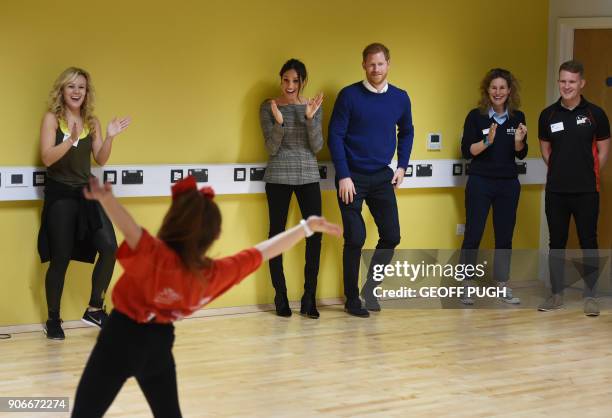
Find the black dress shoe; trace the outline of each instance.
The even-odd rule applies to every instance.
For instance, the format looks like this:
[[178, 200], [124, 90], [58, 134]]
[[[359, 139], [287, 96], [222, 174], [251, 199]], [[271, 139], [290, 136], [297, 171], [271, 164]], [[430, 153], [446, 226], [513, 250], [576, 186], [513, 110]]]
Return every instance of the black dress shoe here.
[[350, 315], [358, 317], [366, 318], [370, 316], [369, 312], [365, 309], [359, 304], [358, 306], [356, 305], [345, 305], [345, 312], [346, 312]]
[[301, 305], [300, 314], [307, 317], [314, 319], [319, 319], [320, 315], [316, 307], [316, 301], [314, 295], [310, 295], [304, 294], [301, 300]]
[[283, 317], [289, 317], [293, 314], [290, 308], [288, 299], [286, 294], [277, 295], [277, 294], [274, 299], [275, 306], [276, 310], [276, 315]]
[[379, 312], [381, 311], [381, 307], [377, 299], [373, 298], [370, 298], [365, 300], [365, 308], [369, 311], [375, 312]]
[[365, 308], [369, 311], [377, 312], [381, 312], [381, 307], [376, 296], [374, 294], [374, 288], [370, 286], [368, 287], [364, 287], [361, 292], [361, 295], [364, 301]]

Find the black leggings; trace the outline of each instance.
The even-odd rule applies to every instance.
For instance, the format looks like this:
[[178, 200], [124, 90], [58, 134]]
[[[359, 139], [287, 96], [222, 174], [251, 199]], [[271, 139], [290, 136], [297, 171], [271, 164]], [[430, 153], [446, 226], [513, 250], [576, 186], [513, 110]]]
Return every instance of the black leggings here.
[[[295, 193], [303, 218], [307, 218], [312, 215], [321, 216], [321, 195], [319, 182], [302, 185], [290, 185], [267, 183], [265, 188], [268, 202], [270, 229], [269, 227], [269, 238], [285, 230], [291, 197]], [[321, 233], [316, 233], [310, 237], [306, 239], [305, 262], [304, 274], [305, 276], [304, 293], [313, 296], [316, 290], [320, 259], [321, 241]], [[287, 293], [282, 261], [282, 254], [269, 260], [269, 266], [273, 285], [277, 293]]]
[[155, 417], [173, 418], [182, 416], [179, 405], [175, 365], [172, 350], [174, 339], [174, 326], [170, 324], [139, 324], [120, 312], [113, 310], [105, 327], [101, 330], [96, 344], [90, 356], [76, 391], [72, 417], [94, 418], [103, 416], [128, 378], [134, 376], [144, 394]]
[[[47, 304], [49, 312], [59, 315], [61, 298], [63, 290], [66, 271], [70, 262], [76, 235], [79, 204], [77, 199], [61, 199], [54, 202], [49, 209], [48, 218], [48, 232], [50, 251], [50, 264], [47, 271], [45, 283]], [[92, 241], [99, 255], [94, 267], [92, 278], [92, 287], [89, 306], [101, 308], [103, 304], [103, 300], [114, 270], [117, 245], [112, 225], [105, 214], [101, 213], [102, 227], [93, 234]]]

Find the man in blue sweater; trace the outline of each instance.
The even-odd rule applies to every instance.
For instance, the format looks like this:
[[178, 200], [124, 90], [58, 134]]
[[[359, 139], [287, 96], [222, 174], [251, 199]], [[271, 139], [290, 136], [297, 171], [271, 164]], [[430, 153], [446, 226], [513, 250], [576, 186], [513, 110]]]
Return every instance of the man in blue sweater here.
[[[362, 291], [367, 309], [363, 308], [359, 297], [358, 276], [361, 252], [366, 236], [366, 228], [361, 212], [364, 199], [378, 227], [379, 239], [371, 264], [386, 264], [392, 259], [393, 249], [400, 243], [400, 230], [397, 205], [394, 189], [399, 187], [402, 183], [412, 147], [414, 134], [409, 96], [405, 91], [389, 84], [387, 78], [390, 61], [389, 49], [379, 43], [374, 43], [364, 48], [362, 65], [367, 79], [343, 88], [338, 95], [330, 121], [328, 144], [335, 167], [338, 199], [344, 227], [343, 276], [346, 301], [345, 309], [349, 314], [360, 317], [369, 317], [369, 311], [380, 311], [380, 306], [373, 294], [375, 284], [369, 279]], [[388, 167], [397, 149], [397, 165], [395, 172]]]

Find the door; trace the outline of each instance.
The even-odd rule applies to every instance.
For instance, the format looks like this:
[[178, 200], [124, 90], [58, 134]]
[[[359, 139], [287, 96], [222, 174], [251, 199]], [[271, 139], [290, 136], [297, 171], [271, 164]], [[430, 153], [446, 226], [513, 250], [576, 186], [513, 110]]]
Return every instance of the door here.
[[[612, 117], [612, 83], [608, 80], [612, 75], [612, 29], [575, 29], [574, 34], [574, 58], [584, 63], [586, 84], [582, 94], [586, 99], [604, 109], [609, 119]], [[612, 155], [609, 155], [608, 162], [600, 172], [600, 213], [598, 223], [598, 238], [599, 248], [606, 249], [612, 249]], [[571, 228], [568, 248], [579, 248], [575, 228]]]

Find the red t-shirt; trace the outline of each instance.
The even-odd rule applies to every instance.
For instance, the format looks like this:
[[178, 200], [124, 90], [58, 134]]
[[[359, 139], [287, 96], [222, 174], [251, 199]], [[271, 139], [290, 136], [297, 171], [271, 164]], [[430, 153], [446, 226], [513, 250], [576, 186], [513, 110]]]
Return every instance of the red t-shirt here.
[[114, 288], [112, 298], [115, 309], [125, 314], [137, 322], [169, 323], [187, 316], [221, 295], [259, 267], [262, 262], [262, 255], [256, 248], [250, 248], [228, 257], [212, 260], [212, 265], [202, 271], [204, 282], [188, 271], [184, 266], [177, 253], [171, 249], [162, 241], [152, 236], [143, 228], [141, 238], [133, 251], [124, 240], [117, 253], [117, 259], [125, 270]]

